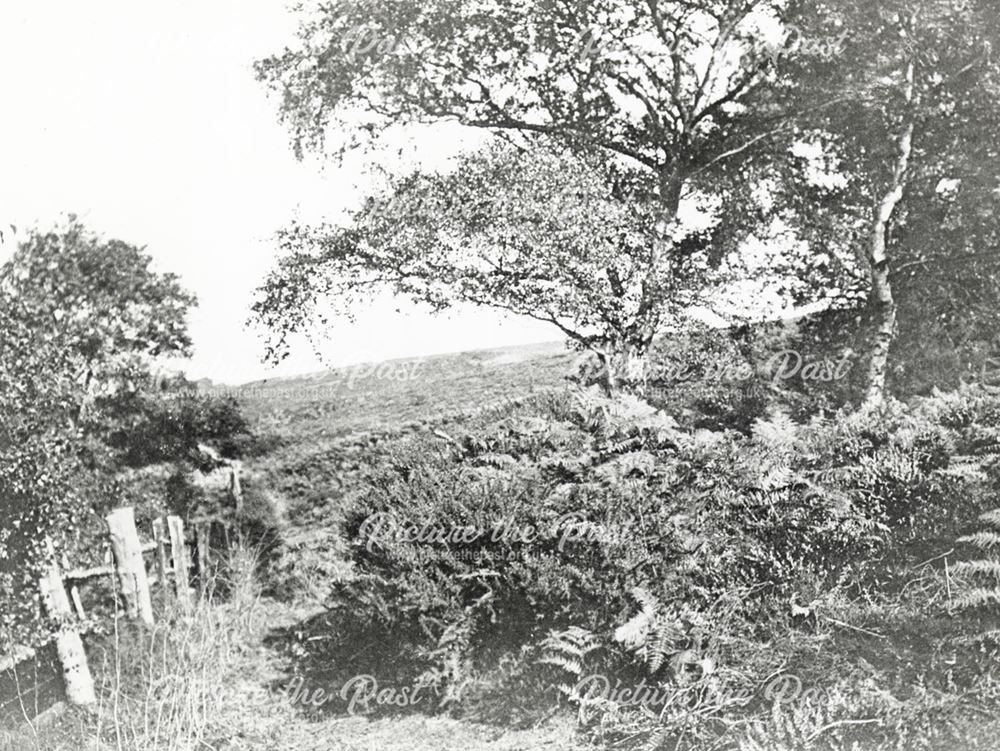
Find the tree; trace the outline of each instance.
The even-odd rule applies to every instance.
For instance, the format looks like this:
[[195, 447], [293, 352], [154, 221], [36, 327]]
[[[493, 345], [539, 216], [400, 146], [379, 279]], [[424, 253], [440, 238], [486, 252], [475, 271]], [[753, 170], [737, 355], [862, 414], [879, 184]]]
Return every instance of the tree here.
[[0, 500], [0, 653], [7, 652], [12, 643], [28, 643], [37, 630], [38, 605], [37, 584], [47, 536], [57, 538], [73, 526], [82, 504], [72, 478], [77, 468], [71, 415], [78, 406], [76, 381], [72, 378], [71, 356], [55, 339], [40, 339], [19, 319], [10, 315], [0, 296]]
[[[993, 53], [1000, 29], [992, 4], [976, 1], [953, 3], [936, 0], [896, 0], [874, 4], [861, 0], [839, 0], [833, 3], [803, 3], [798, 16], [801, 34], [822, 37], [846, 32], [844, 55], [829, 58], [799, 57], [783, 61], [784, 96], [799, 102], [822, 102], [834, 98], [846, 100], [836, 109], [805, 106], [795, 138], [817, 141], [847, 179], [841, 189], [832, 192], [833, 200], [801, 206], [795, 224], [820, 253], [833, 246], [853, 249], [866, 278], [858, 281], [866, 288], [870, 334], [866, 401], [877, 404], [883, 398], [890, 369], [890, 354], [902, 328], [904, 341], [918, 347], [933, 333], [960, 342], [994, 328], [998, 286], [995, 246], [1000, 152], [994, 138], [1000, 123], [1000, 69]], [[802, 190], [800, 181], [790, 191]]]
[[616, 389], [630, 359], [643, 356], [648, 345], [645, 332], [676, 318], [685, 307], [701, 299], [713, 278], [710, 254], [712, 231], [690, 232], [658, 269], [660, 298], [651, 298], [643, 286], [649, 275], [655, 239], [650, 230], [659, 206], [633, 197], [637, 183], [635, 171], [607, 162], [598, 155], [585, 158], [560, 149], [499, 147], [465, 157], [447, 174], [415, 174], [400, 180], [386, 196], [370, 198], [349, 227], [295, 227], [282, 234], [288, 252], [264, 285], [253, 312], [274, 334], [271, 355], [280, 358], [287, 350], [289, 334], [308, 330], [315, 318], [326, 313], [321, 303], [329, 300], [337, 314], [350, 316], [354, 304], [367, 298], [378, 285], [439, 309], [458, 302], [490, 306], [554, 324], [577, 347], [597, 354], [609, 389]]
[[[710, 0], [561, 3], [522, 3], [509, 0], [473, 5], [455, 0], [354, 0], [326, 3], [315, 16], [302, 18], [299, 47], [258, 62], [258, 76], [282, 95], [281, 116], [291, 130], [297, 153], [325, 147], [328, 132], [335, 127], [354, 136], [333, 151], [338, 154], [400, 122], [452, 120], [506, 137], [538, 136], [578, 152], [627, 160], [645, 184], [636, 194], [655, 199], [656, 212], [647, 219], [652, 240], [639, 284], [638, 308], [651, 309], [668, 300], [674, 254], [685, 255], [689, 242], [677, 217], [682, 199], [700, 189], [712, 194], [720, 182], [748, 182], [742, 163], [788, 125], [788, 113], [762, 104], [750, 110], [745, 105], [754, 93], [772, 84], [773, 62], [766, 36], [782, 3], [765, 0]], [[655, 334], [656, 316], [645, 317], [625, 356], [628, 374], [635, 374]], [[285, 235], [285, 245], [295, 252], [297, 233]], [[283, 267], [290, 280], [300, 256]], [[288, 289], [289, 300], [299, 293]]]
[[189, 353], [191, 342], [187, 332], [185, 316], [196, 299], [182, 288], [175, 274], [154, 272], [150, 257], [142, 249], [118, 240], [105, 240], [87, 231], [73, 216], [63, 228], [48, 232], [30, 232], [0, 272], [0, 301], [10, 317], [19, 321], [35, 342], [57, 342], [72, 359], [74, 374], [82, 385], [86, 405], [94, 395], [127, 386], [131, 371], [146, 369], [152, 359], [162, 356], [183, 356]]
[[[131, 456], [123, 430], [146, 430], [147, 439], [158, 420], [160, 446], [151, 447], [150, 462], [175, 460], [201, 437], [223, 438], [246, 427], [230, 404], [219, 404], [209, 415], [189, 413], [213, 406], [195, 399], [189, 408], [170, 411], [170, 402], [157, 401], [151, 369], [156, 356], [184, 354], [190, 345], [184, 317], [194, 298], [181, 287], [176, 276], [153, 271], [150, 257], [141, 249], [118, 240], [107, 241], [91, 233], [74, 219], [57, 231], [28, 233], [9, 261], [0, 268], [0, 582], [0, 652], [6, 643], [38, 636], [37, 580], [47, 554], [45, 540], [51, 537], [62, 551], [97, 549], [82, 527], [112, 503], [121, 503], [118, 470]], [[188, 421], [170, 419], [179, 413]]]

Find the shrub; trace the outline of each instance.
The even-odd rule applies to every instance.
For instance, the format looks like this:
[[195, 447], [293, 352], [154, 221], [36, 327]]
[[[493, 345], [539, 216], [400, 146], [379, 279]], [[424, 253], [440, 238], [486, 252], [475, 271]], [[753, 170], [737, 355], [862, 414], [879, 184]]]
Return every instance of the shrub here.
[[107, 443], [121, 453], [121, 462], [127, 466], [138, 467], [159, 462], [183, 460], [197, 448], [198, 443], [210, 443], [226, 457], [238, 457], [252, 449], [253, 439], [247, 422], [235, 398], [198, 393], [183, 379], [163, 383], [160, 390], [142, 389], [106, 397], [99, 402], [103, 424], [102, 429], [107, 432]]
[[[887, 533], [883, 508], [867, 508], [845, 492], [806, 476], [800, 428], [783, 416], [755, 423], [751, 437], [734, 432], [681, 432], [670, 419], [636, 398], [606, 399], [592, 391], [530, 405], [498, 421], [484, 418], [457, 441], [430, 449], [424, 443], [404, 442], [352, 500], [343, 529], [356, 576], [336, 585], [334, 600], [348, 619], [393, 638], [414, 665], [444, 685], [461, 682], [499, 656], [542, 644], [550, 633], [580, 627], [607, 640], [632, 610], [629, 593], [641, 586], [661, 601], [684, 601], [692, 611], [707, 610], [723, 594], [739, 588], [772, 598], [816, 577], [834, 577], [850, 560], [879, 551]], [[745, 616], [763, 605], [750, 595], [738, 604]], [[604, 655], [614, 664], [627, 657], [619, 647]]]
[[79, 481], [82, 472], [68, 443], [49, 435], [42, 435], [0, 451], [0, 544], [0, 654], [8, 653], [13, 644], [29, 645], [43, 642], [52, 631], [41, 619], [38, 582], [42, 570], [48, 563], [47, 541], [51, 541], [60, 553], [74, 547], [84, 513]]

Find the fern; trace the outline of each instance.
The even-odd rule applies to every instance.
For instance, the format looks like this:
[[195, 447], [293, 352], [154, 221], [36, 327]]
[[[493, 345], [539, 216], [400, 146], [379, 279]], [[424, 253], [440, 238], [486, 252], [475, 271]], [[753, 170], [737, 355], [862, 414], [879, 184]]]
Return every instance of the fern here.
[[1000, 544], [1000, 534], [989, 531], [980, 531], [970, 535], [959, 537], [958, 542], [971, 544], [982, 549], [991, 549]]
[[804, 751], [811, 749], [847, 748], [842, 739], [837, 737], [841, 724], [866, 724], [875, 720], [854, 718], [860, 711], [855, 698], [842, 695], [836, 691], [831, 691], [821, 699], [797, 701], [789, 704], [774, 701], [767, 716], [752, 720], [742, 736], [737, 738], [736, 747], [739, 751]]
[[1000, 560], [991, 560], [978, 560], [958, 563], [952, 568], [951, 573], [957, 576], [967, 575], [976, 576], [988, 576], [996, 579], [1000, 582]]
[[[955, 607], [963, 610], [970, 609], [995, 608], [1000, 605], [1000, 560], [993, 555], [991, 557], [957, 563], [951, 572], [959, 578], [960, 585], [966, 585], [956, 595], [952, 602]], [[984, 530], [959, 538], [958, 542], [965, 543], [991, 554], [1000, 545], [1000, 532]], [[980, 516], [980, 520], [991, 527], [1000, 528], [1000, 509], [987, 512]]]
[[788, 454], [794, 449], [798, 438], [797, 426], [788, 415], [782, 412], [778, 412], [769, 420], [757, 419], [754, 423], [752, 429], [752, 435], [755, 442], [765, 448], [779, 454]]
[[1000, 529], [1000, 509], [995, 509], [985, 513], [980, 516], [980, 520], [992, 527]]
[[674, 646], [681, 633], [672, 620], [664, 616], [661, 605], [656, 597], [643, 587], [635, 587], [630, 592], [641, 608], [639, 612], [614, 631], [614, 639], [636, 655], [646, 666], [651, 674], [657, 673], [666, 662], [668, 657], [677, 651]]
[[1000, 589], [994, 588], [977, 587], [961, 593], [954, 597], [952, 602], [955, 607], [962, 610], [983, 608], [988, 607], [995, 607], [1000, 604]]
[[583, 664], [589, 654], [599, 648], [599, 643], [593, 633], [586, 629], [574, 626], [566, 630], [551, 632], [542, 643], [544, 654], [539, 663], [553, 665], [561, 668], [578, 679], [583, 676]]
[[631, 590], [632, 595], [640, 605], [640, 611], [628, 621], [616, 629], [614, 633], [614, 639], [630, 651], [634, 651], [642, 647], [648, 636], [649, 629], [655, 620], [659, 610], [659, 604], [656, 598], [644, 588], [636, 587]]
[[578, 707], [579, 720], [582, 726], [588, 723], [589, 711], [595, 707], [605, 709], [606, 699], [600, 696], [594, 696], [589, 690], [585, 693], [580, 693], [585, 671], [584, 666], [588, 656], [601, 646], [592, 631], [575, 626], [563, 631], [553, 631], [542, 641], [543, 656], [539, 659], [540, 663], [557, 667], [564, 671], [572, 680], [572, 684], [565, 682], [558, 684], [557, 688], [570, 702]]

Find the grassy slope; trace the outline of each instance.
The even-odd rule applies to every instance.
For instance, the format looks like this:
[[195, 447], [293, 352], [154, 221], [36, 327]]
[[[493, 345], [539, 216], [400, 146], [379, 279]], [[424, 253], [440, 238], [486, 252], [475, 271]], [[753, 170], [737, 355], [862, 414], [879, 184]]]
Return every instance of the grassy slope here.
[[[290, 522], [289, 541], [293, 547], [314, 542], [327, 551], [332, 541], [331, 530], [339, 520], [339, 501], [370, 449], [389, 438], [410, 432], [423, 432], [429, 441], [441, 441], [431, 431], [476, 411], [503, 404], [544, 390], [564, 388], [574, 357], [560, 342], [428, 357], [420, 360], [398, 360], [378, 367], [362, 366], [338, 369], [314, 375], [248, 384], [237, 393], [255, 432], [271, 445], [268, 451], [250, 465], [260, 483], [270, 489], [281, 514]], [[404, 379], [390, 377], [389, 371], [414, 376]]]
[[258, 432], [300, 443], [305, 439], [322, 441], [355, 433], [399, 429], [407, 425], [439, 420], [506, 399], [519, 398], [536, 390], [560, 386], [571, 367], [573, 357], [561, 343], [547, 343], [387, 362], [379, 365], [358, 365], [305, 376], [250, 383], [242, 387], [239, 393], [248, 415]]

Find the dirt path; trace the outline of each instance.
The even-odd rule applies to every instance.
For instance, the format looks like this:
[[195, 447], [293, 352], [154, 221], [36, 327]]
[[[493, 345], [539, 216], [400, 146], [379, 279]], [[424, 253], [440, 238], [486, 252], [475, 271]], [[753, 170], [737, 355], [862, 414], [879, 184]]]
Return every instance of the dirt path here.
[[573, 751], [587, 747], [577, 740], [572, 717], [556, 717], [537, 728], [516, 730], [462, 721], [451, 718], [418, 714], [372, 719], [361, 716], [336, 715], [313, 719], [294, 706], [275, 687], [288, 685], [294, 678], [278, 654], [264, 644], [266, 635], [302, 622], [318, 612], [315, 607], [291, 608], [285, 603], [263, 598], [259, 605], [256, 638], [247, 647], [232, 693], [232, 732], [210, 740], [211, 747], [217, 751], [421, 751]]

